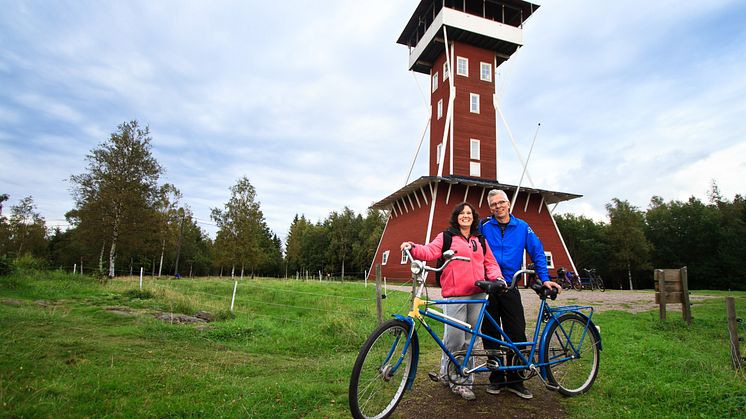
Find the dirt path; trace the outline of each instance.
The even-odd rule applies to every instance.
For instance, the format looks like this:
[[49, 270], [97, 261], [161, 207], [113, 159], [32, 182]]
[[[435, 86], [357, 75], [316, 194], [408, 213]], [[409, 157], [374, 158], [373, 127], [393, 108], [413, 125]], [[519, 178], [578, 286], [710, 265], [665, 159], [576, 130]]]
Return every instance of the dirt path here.
[[[533, 392], [534, 399], [526, 401], [510, 393], [491, 395], [485, 392], [486, 376], [479, 377], [474, 389], [477, 396], [475, 401], [465, 401], [452, 394], [447, 387], [429, 380], [427, 372], [437, 370], [437, 356], [422, 354], [416, 381], [411, 392], [407, 392], [393, 416], [398, 418], [429, 417], [461, 418], [482, 417], [527, 418], [564, 418], [568, 416], [560, 404], [562, 396], [555, 392], [547, 390], [539, 378], [535, 377], [524, 383]], [[567, 305], [576, 304], [593, 306], [596, 312], [617, 310], [637, 313], [657, 309], [654, 299], [654, 292], [650, 290], [638, 291], [624, 291], [608, 290], [604, 292], [584, 290], [583, 291], [565, 290], [558, 298], [555, 305]], [[520, 289], [528, 323], [533, 323], [537, 314], [539, 303], [538, 297], [532, 290]], [[430, 299], [440, 298], [440, 288], [428, 288]], [[689, 300], [693, 303], [714, 297], [691, 295]], [[681, 305], [667, 305], [668, 311], [681, 311]], [[411, 287], [388, 286], [388, 288], [409, 292]]]

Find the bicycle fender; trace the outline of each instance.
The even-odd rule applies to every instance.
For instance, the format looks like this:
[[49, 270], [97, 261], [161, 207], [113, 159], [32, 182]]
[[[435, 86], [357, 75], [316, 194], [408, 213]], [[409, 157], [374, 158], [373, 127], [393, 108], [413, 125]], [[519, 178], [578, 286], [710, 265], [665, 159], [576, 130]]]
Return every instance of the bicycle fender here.
[[[551, 318], [547, 323], [543, 330], [540, 339], [539, 352], [539, 363], [544, 363], [548, 361], [544, 357], [545, 349], [548, 339], [548, 331], [553, 324], [558, 322], [555, 318]], [[601, 336], [599, 331], [595, 324], [591, 321], [589, 317], [583, 313], [577, 312], [573, 312], [589, 322], [588, 328], [590, 333], [592, 333], [597, 340], [599, 352], [603, 349]], [[540, 367], [542, 377], [546, 379], [547, 376], [546, 367]]]
[[416, 376], [419, 357], [419, 344], [418, 335], [415, 327], [414, 320], [410, 317], [409, 317], [396, 314], [392, 316], [397, 319], [405, 322], [410, 325], [410, 332], [411, 334], [409, 338], [410, 342], [410, 350], [412, 350], [412, 363], [406, 385], [406, 390], [411, 390], [413, 384]]

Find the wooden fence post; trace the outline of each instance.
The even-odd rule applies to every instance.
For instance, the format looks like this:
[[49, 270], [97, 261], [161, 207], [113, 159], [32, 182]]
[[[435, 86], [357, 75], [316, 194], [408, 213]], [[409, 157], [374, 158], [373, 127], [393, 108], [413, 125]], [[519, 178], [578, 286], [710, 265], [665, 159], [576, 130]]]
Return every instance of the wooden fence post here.
[[731, 353], [732, 362], [734, 369], [739, 369], [742, 365], [742, 359], [740, 353], [740, 339], [738, 335], [738, 332], [734, 297], [726, 297], [727, 316], [730, 339]]
[[666, 301], [667, 297], [666, 293], [666, 289], [664, 285], [664, 280], [665, 276], [663, 270], [659, 269], [654, 270], [655, 279], [659, 287], [659, 295], [660, 299], [659, 302], [660, 306], [659, 311], [659, 316], [661, 321], [666, 321]]
[[690, 325], [692, 321], [691, 306], [689, 298], [688, 281], [688, 271], [686, 266], [680, 269], [680, 275], [682, 286], [682, 314], [685, 321]]
[[383, 322], [382, 304], [381, 285], [381, 268], [380, 264], [376, 264], [376, 295], [377, 313], [379, 325]]

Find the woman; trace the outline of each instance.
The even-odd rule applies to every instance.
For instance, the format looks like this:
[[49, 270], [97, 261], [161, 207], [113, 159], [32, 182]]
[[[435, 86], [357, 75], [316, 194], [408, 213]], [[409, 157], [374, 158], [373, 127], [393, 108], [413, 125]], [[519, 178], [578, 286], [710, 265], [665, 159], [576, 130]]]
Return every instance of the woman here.
[[[489, 247], [483, 249], [479, 239], [478, 226], [479, 217], [474, 207], [467, 203], [461, 203], [455, 207], [451, 214], [448, 232], [452, 235], [451, 248], [458, 255], [470, 258], [470, 262], [454, 261], [444, 269], [441, 276], [442, 296], [450, 300], [487, 299], [486, 294], [478, 287], [474, 285], [475, 281], [487, 279], [496, 280], [503, 277], [501, 271]], [[402, 242], [401, 249], [409, 248], [412, 256], [418, 260], [433, 261], [442, 256], [443, 238], [443, 231], [428, 245], [417, 245], [411, 242]], [[474, 326], [477, 322], [481, 305], [477, 304], [444, 304], [444, 311], [446, 315], [468, 323]], [[446, 325], [444, 335], [444, 345], [452, 352], [465, 350], [468, 346], [470, 336], [465, 332], [454, 327]], [[469, 376], [463, 385], [456, 385], [451, 381], [451, 390], [466, 400], [472, 400], [476, 398], [472, 389], [473, 377]], [[441, 364], [441, 377], [445, 377], [449, 360], [443, 353]]]

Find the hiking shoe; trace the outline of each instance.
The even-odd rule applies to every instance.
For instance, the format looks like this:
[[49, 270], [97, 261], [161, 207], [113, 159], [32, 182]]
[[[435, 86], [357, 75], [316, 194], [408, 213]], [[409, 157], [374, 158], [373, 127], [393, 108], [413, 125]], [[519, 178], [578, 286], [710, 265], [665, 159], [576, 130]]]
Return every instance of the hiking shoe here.
[[452, 388], [452, 392], [458, 395], [464, 399], [467, 400], [475, 400], [476, 396], [475, 395], [471, 389], [465, 386], [455, 386]]
[[503, 386], [496, 384], [492, 383], [487, 386], [487, 387], [485, 391], [490, 394], [497, 395], [501, 393], [501, 388], [502, 390]]
[[533, 395], [529, 389], [528, 389], [520, 383], [514, 383], [506, 386], [506, 389], [511, 392], [524, 399], [532, 399]]

